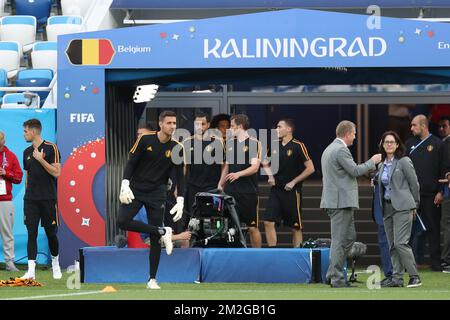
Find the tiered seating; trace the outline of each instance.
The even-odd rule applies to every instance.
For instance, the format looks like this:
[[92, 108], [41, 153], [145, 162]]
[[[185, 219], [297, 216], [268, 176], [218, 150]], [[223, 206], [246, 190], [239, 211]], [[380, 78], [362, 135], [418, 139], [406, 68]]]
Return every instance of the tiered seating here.
[[7, 73], [7, 77], [10, 79], [16, 75], [20, 67], [21, 47], [18, 42], [9, 41], [0, 41], [0, 69], [4, 69]]
[[36, 18], [32, 16], [21, 16], [17, 15], [13, 16], [6, 16], [0, 19], [0, 41], [14, 41], [18, 42], [21, 46], [21, 52], [26, 52], [30, 51], [36, 39]]
[[[61, 0], [61, 10], [58, 9], [58, 0], [18, 0], [12, 1], [0, 0], [0, 87], [48, 87], [57, 71], [57, 39], [58, 35], [81, 32], [83, 25], [83, 19], [92, 4], [91, 0]], [[13, 94], [2, 91], [0, 95], [0, 108], [3, 101], [10, 107], [25, 107], [25, 102], [29, 100], [30, 95], [21, 93]], [[37, 92], [43, 105], [49, 92]], [[46, 39], [50, 41], [40, 41]], [[31, 67], [34, 69], [26, 69]]]
[[60, 35], [81, 32], [83, 20], [82, 16], [51, 16], [47, 21], [47, 29], [46, 27], [47, 37], [48, 41], [57, 41], [57, 36]]
[[46, 23], [51, 11], [52, 5], [52, 0], [15, 0], [16, 10], [16, 15], [30, 15], [35, 17], [39, 26], [41, 26]]
[[34, 44], [33, 49], [31, 53], [32, 66], [36, 69], [52, 69], [54, 74], [57, 70], [57, 42], [46, 41], [48, 42], [38, 42]]

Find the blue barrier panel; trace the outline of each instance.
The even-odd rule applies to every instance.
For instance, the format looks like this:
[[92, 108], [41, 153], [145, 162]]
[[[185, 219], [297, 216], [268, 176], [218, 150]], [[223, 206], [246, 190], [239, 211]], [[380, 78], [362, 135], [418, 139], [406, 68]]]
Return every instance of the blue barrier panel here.
[[[51, 142], [56, 142], [56, 109], [0, 109], [0, 130], [4, 132], [6, 136], [6, 145], [17, 157], [20, 165], [23, 171], [23, 152], [30, 144], [24, 141], [22, 124], [27, 120], [35, 118], [40, 120], [43, 128], [42, 137]], [[13, 232], [15, 241], [15, 261], [20, 259], [20, 263], [27, 264], [27, 231], [23, 221], [23, 199], [25, 192], [25, 173], [21, 184], [17, 185], [13, 185], [13, 202], [15, 211]], [[48, 263], [46, 255], [50, 255], [49, 254], [47, 239], [43, 228], [39, 228], [38, 241], [38, 252], [45, 255], [38, 254], [37, 263]], [[3, 250], [0, 250], [0, 261], [4, 262]], [[2, 240], [0, 236], [0, 245], [3, 246]]]
[[330, 249], [328, 248], [317, 248], [314, 250], [320, 250], [321, 252], [321, 270], [322, 282], [325, 283], [326, 281], [326, 274], [328, 270], [329, 264], [329, 259]]
[[[137, 249], [109, 247], [89, 247], [82, 248], [84, 260], [84, 283], [143, 283], [148, 281], [149, 273], [149, 249]], [[203, 249], [192, 248], [187, 249], [174, 249], [172, 255], [168, 257], [163, 248], [157, 275], [158, 282], [162, 283], [166, 282], [175, 283], [192, 283], [200, 278], [200, 251]]]
[[220, 248], [214, 249], [210, 249], [205, 249], [202, 253], [202, 261], [201, 278], [202, 282], [244, 282], [267, 283], [309, 283], [311, 279], [311, 249], [235, 249]]

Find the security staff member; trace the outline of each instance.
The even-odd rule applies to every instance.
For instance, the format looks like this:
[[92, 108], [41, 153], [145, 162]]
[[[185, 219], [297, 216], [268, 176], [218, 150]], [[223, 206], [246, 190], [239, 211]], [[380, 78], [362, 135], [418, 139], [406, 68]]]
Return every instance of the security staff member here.
[[257, 175], [261, 161], [261, 144], [256, 138], [250, 137], [247, 131], [249, 128], [249, 121], [247, 116], [243, 114], [239, 114], [231, 117], [231, 132], [233, 137], [226, 142], [226, 162], [222, 170], [221, 178], [219, 182], [218, 189], [223, 189], [225, 193], [233, 197], [236, 203], [236, 209], [241, 223], [244, 222], [249, 229], [250, 239], [253, 248], [261, 248], [261, 235], [258, 226], [259, 219], [258, 214]]
[[208, 136], [208, 131], [210, 124], [208, 116], [204, 113], [199, 113], [195, 115], [194, 126], [195, 134], [183, 141], [183, 144], [186, 155], [186, 163], [187, 175], [186, 179], [187, 185], [186, 206], [188, 211], [192, 214], [192, 207], [194, 203], [196, 193], [201, 192], [206, 192], [216, 188], [220, 179], [224, 155], [224, 151], [222, 141], [212, 136]]
[[52, 257], [52, 270], [54, 279], [61, 279], [62, 275], [58, 259], [59, 245], [57, 234], [57, 227], [59, 223], [57, 208], [57, 182], [56, 178], [60, 175], [61, 169], [59, 152], [57, 146], [50, 142], [43, 140], [41, 136], [42, 127], [41, 122], [37, 119], [30, 119], [23, 123], [25, 140], [33, 144], [24, 150], [23, 157], [23, 165], [26, 176], [26, 187], [24, 199], [24, 222], [27, 228], [28, 234], [27, 250], [28, 258], [28, 270], [22, 279], [35, 279], [35, 271], [37, 251], [37, 240], [39, 221], [44, 228]]
[[425, 233], [420, 235], [413, 233], [411, 238], [411, 242], [417, 264], [424, 264], [425, 239], [428, 243], [431, 257], [431, 267], [433, 271], [441, 271], [440, 258], [440, 224], [441, 214], [439, 206], [443, 199], [443, 197], [438, 180], [441, 172], [441, 157], [440, 159], [442, 141], [437, 137], [430, 133], [428, 119], [423, 115], [419, 115], [414, 117], [411, 123], [411, 130], [414, 137], [410, 139], [406, 142], [407, 154], [411, 159], [414, 165], [420, 186], [420, 204], [418, 212], [422, 219], [426, 229]]
[[[276, 130], [280, 141], [277, 141], [276, 148], [272, 147], [268, 154], [271, 157], [278, 157], [278, 169], [275, 175], [271, 175], [271, 171], [269, 167], [269, 176], [268, 183], [272, 186], [269, 197], [267, 214], [265, 216], [264, 223], [267, 241], [269, 247], [276, 247], [277, 239], [275, 224], [283, 220], [284, 224], [292, 228], [292, 243], [294, 248], [299, 247], [303, 240], [302, 232], [303, 226], [301, 217], [302, 193], [302, 183], [315, 171], [313, 163], [304, 144], [293, 138], [293, 133], [295, 129], [294, 121], [291, 119], [283, 119], [278, 122]], [[268, 162], [263, 163], [267, 166]]]
[[[443, 236], [443, 244], [441, 257], [443, 272], [450, 273], [450, 190], [448, 182], [441, 184], [444, 196], [441, 209], [442, 217], [441, 225]], [[441, 160], [442, 164], [441, 173], [441, 182], [445, 181], [447, 174], [450, 170], [450, 116], [442, 116], [439, 121], [439, 133], [442, 138], [443, 143], [442, 145]]]
[[[151, 246], [149, 255], [150, 265], [150, 278], [146, 288], [153, 289], [160, 289], [156, 280], [156, 276], [160, 258], [161, 248], [160, 239], [164, 242], [168, 256], [172, 253], [173, 246], [172, 239], [172, 229], [168, 227], [162, 227], [167, 196], [167, 184], [172, 168], [176, 168], [176, 175], [177, 189], [180, 195], [184, 193], [184, 156], [182, 144], [173, 139], [172, 136], [176, 128], [176, 114], [171, 111], [164, 111], [159, 116], [160, 131], [142, 135], [135, 143], [130, 151], [129, 159], [124, 171], [120, 194], [121, 205], [119, 210], [118, 225], [121, 229], [142, 233], [149, 233]], [[175, 222], [181, 219], [183, 213], [184, 197], [177, 197], [177, 202], [170, 212], [175, 215], [173, 219]], [[148, 224], [133, 219], [144, 205], [148, 216]]]

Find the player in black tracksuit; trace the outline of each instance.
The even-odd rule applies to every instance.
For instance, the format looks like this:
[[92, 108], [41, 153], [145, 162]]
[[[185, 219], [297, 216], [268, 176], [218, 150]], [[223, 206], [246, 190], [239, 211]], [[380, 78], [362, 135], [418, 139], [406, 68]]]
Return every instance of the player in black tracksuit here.
[[[118, 226], [125, 230], [150, 234], [151, 247], [150, 252], [150, 280], [146, 287], [153, 289], [160, 289], [155, 280], [160, 258], [161, 246], [159, 242], [160, 238], [166, 245], [167, 254], [171, 254], [172, 249], [171, 228], [163, 226], [165, 206], [167, 195], [167, 184], [172, 168], [176, 169], [176, 179], [178, 194], [184, 194], [184, 154], [182, 144], [171, 138], [176, 126], [176, 116], [174, 112], [166, 111], [159, 116], [160, 131], [142, 135], [136, 142], [130, 151], [129, 159], [124, 171], [120, 197], [121, 204], [118, 219]], [[171, 210], [172, 214], [176, 212], [175, 221], [181, 219], [183, 208], [184, 197], [178, 197], [176, 206]], [[148, 218], [148, 224], [133, 219], [143, 205], [146, 209]]]

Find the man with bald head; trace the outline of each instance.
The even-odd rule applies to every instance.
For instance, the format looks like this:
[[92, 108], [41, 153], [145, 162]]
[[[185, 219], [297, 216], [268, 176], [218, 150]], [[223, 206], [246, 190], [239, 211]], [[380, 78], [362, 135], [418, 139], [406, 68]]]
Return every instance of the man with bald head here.
[[411, 121], [411, 131], [414, 136], [406, 142], [407, 152], [412, 160], [417, 174], [420, 186], [420, 204], [418, 211], [426, 228], [425, 232], [420, 234], [413, 232], [411, 241], [416, 260], [418, 265], [424, 264], [425, 248], [425, 242], [428, 242], [429, 249], [431, 260], [431, 267], [433, 271], [441, 271], [440, 242], [440, 225], [441, 215], [440, 208], [443, 198], [439, 182], [441, 170], [441, 151], [442, 140], [433, 135], [429, 131], [429, 123], [427, 117], [423, 115], [418, 115]]

